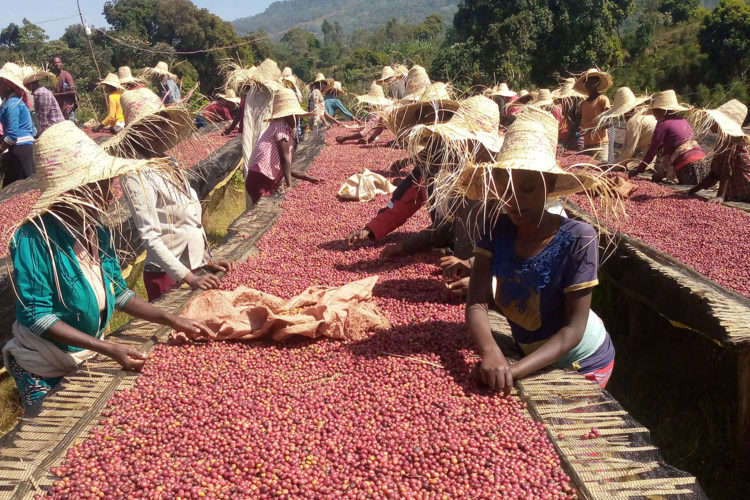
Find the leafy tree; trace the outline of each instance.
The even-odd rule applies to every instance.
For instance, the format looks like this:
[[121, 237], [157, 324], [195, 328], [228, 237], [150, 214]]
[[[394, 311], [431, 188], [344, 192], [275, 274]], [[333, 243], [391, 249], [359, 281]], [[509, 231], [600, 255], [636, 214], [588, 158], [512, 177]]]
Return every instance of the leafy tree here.
[[5, 47], [10, 49], [14, 49], [18, 47], [20, 43], [20, 38], [19, 27], [14, 23], [10, 23], [7, 27], [0, 31], [0, 46]]
[[717, 7], [704, 18], [698, 36], [701, 51], [708, 55], [715, 68], [723, 68], [735, 77], [739, 77], [750, 63], [750, 6], [742, 0], [721, 0]]
[[687, 21], [695, 15], [699, 7], [699, 3], [698, 0], [664, 0], [658, 10], [662, 13], [670, 16], [672, 23], [677, 23]]
[[436, 57], [430, 69], [430, 74], [436, 79], [452, 82], [455, 86], [465, 88], [478, 83], [482, 81], [479, 64], [480, 50], [479, 46], [473, 42], [472, 38], [463, 43], [456, 43], [449, 46], [439, 52]]

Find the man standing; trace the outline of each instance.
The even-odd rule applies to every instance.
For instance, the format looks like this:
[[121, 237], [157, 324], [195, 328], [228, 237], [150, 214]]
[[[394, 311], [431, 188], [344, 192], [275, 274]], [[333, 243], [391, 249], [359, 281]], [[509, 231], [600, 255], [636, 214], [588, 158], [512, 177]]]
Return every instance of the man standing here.
[[24, 86], [33, 94], [33, 110], [37, 120], [37, 136], [54, 124], [65, 120], [58, 103], [52, 92], [45, 87], [41, 85], [40, 81], [53, 75], [43, 70], [27, 66], [24, 69]]
[[56, 74], [58, 79], [54, 95], [65, 118], [74, 122], [76, 121], [76, 110], [78, 107], [78, 100], [77, 89], [73, 78], [71, 74], [63, 69], [63, 62], [59, 56], [55, 56], [50, 60], [52, 72]]

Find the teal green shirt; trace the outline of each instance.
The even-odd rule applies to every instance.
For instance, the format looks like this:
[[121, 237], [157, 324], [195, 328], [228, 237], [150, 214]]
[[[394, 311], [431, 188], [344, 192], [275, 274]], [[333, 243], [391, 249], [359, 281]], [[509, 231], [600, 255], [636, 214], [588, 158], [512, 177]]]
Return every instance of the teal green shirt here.
[[[47, 214], [25, 224], [17, 230], [11, 242], [10, 251], [14, 266], [14, 277], [17, 296], [16, 313], [18, 322], [43, 338], [49, 328], [58, 321], [62, 321], [72, 327], [90, 336], [99, 338], [106, 328], [115, 308], [123, 308], [134, 294], [127, 286], [122, 276], [120, 264], [113, 245], [111, 232], [102, 226], [96, 229], [99, 242], [101, 264], [107, 304], [105, 311], [101, 315], [93, 289], [84, 276], [74, 252], [75, 237], [52, 215]], [[78, 351], [82, 349], [56, 343], [61, 349], [70, 352]], [[43, 226], [48, 238], [43, 235], [37, 225]]]

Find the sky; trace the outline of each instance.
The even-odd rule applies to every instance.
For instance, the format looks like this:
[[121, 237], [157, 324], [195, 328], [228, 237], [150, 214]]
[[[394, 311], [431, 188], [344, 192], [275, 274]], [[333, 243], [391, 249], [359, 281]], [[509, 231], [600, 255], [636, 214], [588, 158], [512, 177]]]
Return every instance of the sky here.
[[[66, 27], [75, 23], [80, 23], [77, 7], [76, 0], [28, 0], [14, 3], [12, 8], [2, 10], [0, 30], [10, 23], [20, 24], [24, 18], [44, 28], [50, 39], [58, 39], [64, 32]], [[192, 0], [194, 4], [201, 8], [206, 8], [226, 21], [232, 21], [238, 18], [254, 15], [262, 11], [275, 0]], [[107, 26], [106, 21], [102, 13], [105, 0], [80, 0], [81, 10], [87, 23], [92, 26], [101, 27]]]

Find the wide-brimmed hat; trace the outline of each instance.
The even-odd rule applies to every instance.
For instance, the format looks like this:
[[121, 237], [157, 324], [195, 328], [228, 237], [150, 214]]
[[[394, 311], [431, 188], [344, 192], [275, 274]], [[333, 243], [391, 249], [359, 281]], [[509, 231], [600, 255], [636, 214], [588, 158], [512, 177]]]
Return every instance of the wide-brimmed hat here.
[[108, 73], [105, 78], [97, 83], [97, 86], [103, 85], [108, 86], [116, 90], [124, 90], [124, 88], [121, 84], [118, 76], [113, 73]]
[[0, 69], [0, 78], [5, 80], [18, 91], [19, 94], [29, 94], [29, 90], [24, 85], [24, 76], [22, 67], [12, 62], [6, 62]]
[[585, 97], [585, 95], [575, 90], [574, 87], [576, 80], [575, 78], [565, 78], [561, 83], [560, 87], [552, 91], [552, 95], [553, 99], [564, 99], [578, 97]]
[[469, 166], [462, 171], [460, 185], [466, 198], [478, 200], [502, 199], [508, 188], [508, 179], [512, 177], [512, 172], [519, 170], [536, 172], [555, 178], [554, 187], [548, 190], [547, 198], [556, 198], [594, 189], [599, 185], [598, 179], [584, 173], [574, 173], [563, 170], [557, 163], [558, 122], [552, 114], [535, 106], [528, 106], [506, 130], [504, 142], [495, 162]]
[[234, 62], [224, 63], [222, 68], [227, 77], [224, 86], [225, 90], [233, 90], [238, 93], [244, 87], [254, 84], [252, 78], [256, 68], [256, 66], [246, 67]]
[[611, 75], [595, 67], [589, 69], [579, 76], [574, 84], [573, 89], [584, 94], [588, 95], [588, 92], [585, 86], [585, 82], [590, 78], [597, 77], [601, 80], [598, 89], [599, 92], [604, 92], [612, 86], [613, 82]]
[[[452, 90], [447, 84], [440, 82], [431, 84], [417, 95], [413, 100], [399, 101], [400, 105], [387, 109], [382, 115], [388, 129], [399, 138], [412, 127], [418, 124], [435, 124], [448, 120], [459, 107], [459, 103], [452, 97]], [[439, 119], [440, 110], [449, 111], [443, 119]]]
[[35, 171], [25, 187], [28, 191], [39, 190], [41, 194], [32, 207], [28, 215], [18, 223], [18, 227], [48, 211], [53, 205], [63, 202], [70, 202], [87, 206], [89, 202], [81, 199], [81, 194], [74, 197], [68, 194], [88, 184], [126, 175], [157, 171], [166, 173], [175, 171], [167, 158], [148, 160], [133, 160], [112, 156], [106, 152], [72, 122], [66, 120], [50, 126], [34, 143], [33, 152]]
[[671, 89], [657, 93], [654, 97], [650, 107], [652, 109], [660, 109], [668, 111], [687, 111], [690, 109], [689, 105], [679, 104], [675, 91]]
[[299, 93], [299, 89], [297, 85], [296, 80], [293, 76], [289, 76], [291, 77], [282, 77], [281, 82], [284, 86], [285, 87], [289, 89], [294, 91], [295, 93]]
[[43, 69], [32, 66], [27, 65], [22, 67], [23, 79], [23, 83], [24, 85], [47, 78], [51, 78], [55, 76], [50, 72]]
[[422, 66], [414, 65], [408, 72], [405, 83], [405, 97], [401, 100], [406, 101], [412, 100], [414, 101], [419, 100], [421, 94], [431, 83], [431, 81], [426, 70]]
[[388, 83], [392, 79], [397, 77], [396, 73], [392, 66], [383, 66], [381, 73], [381, 77], [374, 81], [378, 84]]
[[299, 117], [311, 116], [314, 113], [308, 112], [301, 107], [294, 91], [287, 88], [280, 88], [274, 95], [271, 115], [266, 121], [292, 116]]
[[235, 104], [239, 104], [241, 102], [241, 98], [237, 97], [235, 91], [231, 88], [226, 90], [226, 93], [222, 94], [223, 93], [217, 93], [216, 95], [220, 98], [227, 101], [231, 102]]
[[601, 123], [618, 118], [633, 110], [650, 99], [650, 96], [636, 97], [630, 88], [626, 87], [621, 87], [617, 89], [614, 97], [612, 107], [599, 115], [596, 119]]
[[539, 89], [535, 100], [534, 105], [538, 107], [543, 107], [553, 105], [554, 101], [550, 90], [545, 88], [546, 89]]
[[287, 66], [288, 67], [283, 68], [281, 75], [282, 78], [289, 78], [294, 76], [291, 68]]
[[314, 80], [310, 84], [310, 86], [314, 85], [315, 83], [322, 82], [327, 82], [327, 80], [325, 76], [321, 73], [317, 73], [315, 76]]
[[742, 126], [747, 117], [748, 107], [735, 98], [714, 109], [699, 110], [697, 113], [713, 120], [719, 128], [722, 134], [733, 137], [741, 137], [745, 136]]
[[279, 83], [281, 79], [281, 71], [278, 67], [277, 62], [269, 58], [264, 60], [261, 64], [257, 66], [251, 77], [252, 81], [264, 86], [272, 91], [277, 91], [280, 87]]
[[120, 66], [118, 69], [117, 74], [120, 84], [124, 85], [131, 83], [140, 83], [141, 80], [133, 76], [130, 66]]
[[109, 152], [118, 156], [131, 157], [138, 146], [146, 146], [155, 151], [170, 149], [176, 145], [193, 131], [193, 119], [189, 111], [181, 105], [165, 107], [160, 98], [149, 89], [145, 88], [137, 88], [124, 91], [120, 100], [126, 125], [124, 129], [112, 138], [102, 144], [103, 148]]
[[486, 90], [486, 94], [490, 97], [498, 96], [508, 98], [516, 96], [518, 94], [514, 91], [510, 90], [507, 83], [503, 82], [493, 87]]
[[[457, 110], [447, 122], [431, 125], [417, 125], [411, 130], [409, 138], [409, 148], [416, 152], [418, 148], [425, 146], [434, 135], [440, 136], [443, 140], [441, 147], [455, 143], [464, 143], [471, 141], [480, 144], [489, 152], [494, 154], [500, 151], [504, 139], [499, 135], [500, 115], [498, 106], [490, 99], [484, 96], [476, 95], [461, 101]], [[471, 148], [460, 147], [463, 152], [471, 151]]]
[[347, 92], [343, 87], [342, 83], [339, 81], [334, 81], [333, 88], [335, 90], [340, 94], [345, 95], [347, 94]]
[[510, 104], [515, 105], [524, 105], [533, 103], [536, 98], [536, 94], [525, 89], [523, 89], [518, 93], [517, 98]]
[[158, 77], [160, 78], [166, 76], [172, 79], [177, 79], [177, 76], [173, 73], [169, 71], [169, 67], [167, 63], [163, 61], [158, 61], [155, 67], [151, 68], [145, 68], [142, 73], [149, 78]]
[[356, 100], [360, 103], [377, 106], [387, 106], [394, 102], [390, 99], [386, 98], [382, 86], [373, 81], [367, 94], [356, 96]]

